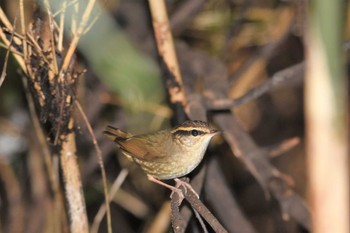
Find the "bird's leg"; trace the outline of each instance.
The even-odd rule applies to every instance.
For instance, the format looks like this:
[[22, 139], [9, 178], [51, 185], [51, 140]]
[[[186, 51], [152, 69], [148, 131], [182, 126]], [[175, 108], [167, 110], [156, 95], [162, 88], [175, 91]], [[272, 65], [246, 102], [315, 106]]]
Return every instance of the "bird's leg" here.
[[163, 186], [171, 190], [172, 190], [172, 194], [169, 196], [172, 197], [173, 193], [176, 192], [179, 196], [179, 203], [181, 203], [184, 198], [184, 196], [182, 192], [182, 190], [177, 187], [174, 187], [163, 182], [157, 179], [150, 175], [147, 175], [148, 179], [153, 182]]
[[177, 178], [174, 179], [176, 183], [176, 188], [180, 188], [178, 187], [183, 186], [185, 190], [186, 193], [187, 189], [187, 188], [191, 190], [197, 197], [199, 200], [199, 196], [198, 194], [193, 188], [190, 184], [185, 181], [181, 180]]

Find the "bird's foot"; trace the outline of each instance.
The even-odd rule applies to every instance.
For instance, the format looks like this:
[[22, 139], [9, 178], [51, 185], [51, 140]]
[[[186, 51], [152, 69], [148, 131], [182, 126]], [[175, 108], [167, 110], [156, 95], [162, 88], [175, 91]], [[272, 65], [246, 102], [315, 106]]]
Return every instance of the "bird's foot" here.
[[[153, 182], [163, 186], [171, 190], [172, 190], [172, 192], [170, 196], [170, 198], [172, 198], [174, 193], [177, 193], [179, 197], [179, 203], [181, 203], [183, 201], [184, 197], [184, 195], [181, 189], [179, 189], [180, 185], [179, 187], [174, 187], [163, 182], [157, 179], [152, 176], [148, 175], [148, 179]], [[185, 189], [186, 191], [186, 188]]]
[[187, 189], [191, 189], [189, 190], [193, 191], [191, 192], [195, 194], [198, 199], [199, 199], [199, 195], [198, 194], [189, 183], [180, 179], [176, 178], [174, 179], [176, 184], [177, 185], [175, 186], [178, 190], [180, 186], [181, 188], [181, 186], [184, 187], [185, 193], [187, 192]]

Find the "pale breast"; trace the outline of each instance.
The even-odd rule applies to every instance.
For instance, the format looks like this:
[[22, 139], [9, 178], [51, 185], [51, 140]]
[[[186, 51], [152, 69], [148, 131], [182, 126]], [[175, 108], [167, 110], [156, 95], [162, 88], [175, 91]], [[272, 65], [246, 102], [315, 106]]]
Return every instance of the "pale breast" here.
[[[171, 156], [171, 159], [167, 158], [160, 161], [146, 161], [135, 159], [134, 158], [135, 162], [139, 164], [146, 174], [152, 175], [154, 177], [162, 180], [171, 179], [184, 176], [188, 174], [196, 168], [203, 158], [206, 150], [206, 146], [204, 147], [202, 146], [197, 148], [192, 148], [192, 154], [184, 153], [184, 151], [178, 151]], [[208, 144], [210, 139], [208, 139], [206, 144]]]

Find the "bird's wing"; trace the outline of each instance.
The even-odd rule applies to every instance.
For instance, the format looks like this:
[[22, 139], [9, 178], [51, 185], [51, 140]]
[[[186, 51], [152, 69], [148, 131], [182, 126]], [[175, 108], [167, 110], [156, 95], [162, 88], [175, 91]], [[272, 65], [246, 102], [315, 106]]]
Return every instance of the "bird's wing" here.
[[164, 138], [154, 137], [148, 135], [146, 140], [141, 136], [136, 136], [125, 139], [115, 140], [115, 142], [119, 145], [122, 150], [132, 157], [145, 161], [152, 161], [163, 157], [167, 154], [164, 151], [160, 150], [160, 146], [159, 143], [161, 143]]

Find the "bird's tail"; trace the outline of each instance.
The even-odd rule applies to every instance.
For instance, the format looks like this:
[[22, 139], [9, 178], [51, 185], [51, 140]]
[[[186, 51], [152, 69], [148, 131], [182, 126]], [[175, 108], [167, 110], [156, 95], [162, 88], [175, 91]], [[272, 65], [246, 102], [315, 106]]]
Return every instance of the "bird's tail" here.
[[125, 139], [131, 136], [131, 135], [119, 129], [112, 126], [108, 125], [105, 131], [103, 132], [107, 139], [111, 141], [115, 141], [118, 137], [118, 139], [122, 138]]

